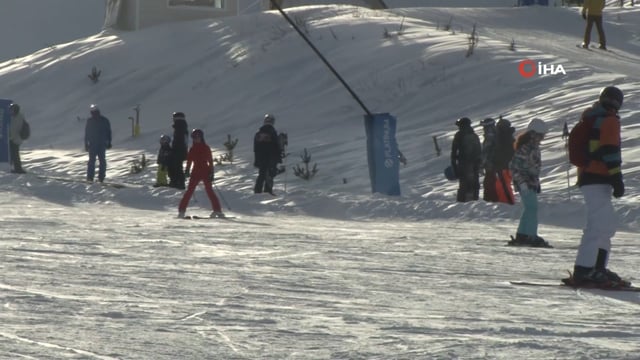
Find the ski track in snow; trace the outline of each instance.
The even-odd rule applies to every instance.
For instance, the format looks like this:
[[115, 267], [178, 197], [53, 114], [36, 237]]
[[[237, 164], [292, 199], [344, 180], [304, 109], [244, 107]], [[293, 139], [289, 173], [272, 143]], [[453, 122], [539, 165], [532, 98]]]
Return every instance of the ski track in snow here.
[[[275, 222], [275, 226], [236, 224], [231, 221], [181, 221], [156, 210], [145, 213], [111, 204], [110, 220], [104, 222], [105, 206], [77, 205], [77, 210], [31, 199], [33, 203], [0, 220], [3, 228], [2, 256], [0, 358], [64, 358], [78, 356], [91, 359], [260, 358], [507, 358], [515, 356], [522, 358], [622, 358], [638, 350], [639, 330], [634, 319], [640, 314], [640, 295], [579, 290], [510, 286], [508, 280], [549, 280], [571, 267], [575, 252], [570, 241], [553, 241], [564, 238], [576, 238], [575, 230], [552, 229], [550, 241], [560, 249], [534, 249], [505, 247], [506, 239], [495, 239], [495, 232], [510, 233], [510, 228], [495, 229], [496, 225], [459, 222], [362, 222], [356, 229], [353, 222], [320, 220], [301, 216], [275, 217], [241, 217], [256, 222]], [[614, 255], [620, 272], [629, 274], [638, 255], [631, 234], [620, 234], [617, 241], [624, 250]]]

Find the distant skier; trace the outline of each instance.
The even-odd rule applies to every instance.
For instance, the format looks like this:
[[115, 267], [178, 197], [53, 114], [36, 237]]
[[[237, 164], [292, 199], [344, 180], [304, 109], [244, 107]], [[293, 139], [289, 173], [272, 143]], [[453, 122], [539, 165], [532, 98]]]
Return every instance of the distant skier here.
[[586, 25], [582, 47], [584, 48], [588, 48], [590, 43], [591, 33], [593, 24], [595, 23], [599, 37], [600, 49], [606, 50], [606, 40], [603, 25], [603, 10], [605, 6], [605, 0], [585, 0], [582, 8], [581, 15], [586, 21]]
[[484, 170], [483, 189], [483, 200], [490, 202], [494, 202], [498, 201], [498, 196], [496, 190], [496, 174], [494, 166], [494, 158], [496, 138], [496, 132], [495, 119], [488, 117], [481, 121], [480, 124], [483, 128], [482, 157], [482, 166]]
[[99, 161], [98, 181], [103, 182], [106, 175], [107, 162], [106, 161], [106, 150], [112, 148], [112, 135], [110, 123], [106, 117], [102, 116], [100, 110], [97, 105], [93, 104], [90, 107], [90, 117], [86, 122], [84, 143], [85, 141], [85, 149], [89, 154], [89, 158], [86, 177], [89, 182], [94, 181], [96, 156]]
[[511, 162], [510, 168], [513, 174], [513, 181], [523, 204], [523, 210], [517, 230], [516, 237], [508, 244], [516, 246], [549, 247], [549, 244], [542, 238], [537, 235], [538, 229], [538, 195], [541, 191], [540, 181], [541, 159], [540, 143], [548, 131], [548, 126], [544, 121], [538, 118], [535, 118], [530, 121], [525, 132], [519, 135], [516, 140], [515, 147], [515, 154]]
[[177, 217], [184, 218], [187, 207], [190, 200], [196, 187], [200, 182], [204, 183], [206, 193], [210, 201], [211, 207], [213, 211], [210, 216], [213, 217], [224, 217], [219, 200], [212, 188], [212, 183], [214, 176], [214, 167], [211, 149], [205, 142], [203, 131], [199, 129], [194, 129], [191, 134], [192, 142], [192, 147], [189, 149], [187, 157], [186, 173], [189, 174], [193, 163], [193, 169], [189, 178], [188, 187], [181, 200], [179, 206], [179, 213]]
[[155, 187], [168, 186], [167, 177], [169, 167], [171, 166], [172, 158], [171, 138], [167, 135], [162, 135], [159, 142], [160, 146], [157, 157], [157, 166], [158, 164], [157, 173]]
[[514, 149], [515, 137], [514, 139], [515, 128], [511, 126], [511, 122], [501, 117], [496, 125], [496, 133], [495, 144], [492, 163], [496, 177], [496, 189], [498, 201], [504, 203], [511, 204], [515, 204], [512, 186], [512, 175], [509, 166], [514, 154]]
[[482, 159], [481, 156], [482, 152], [481, 145], [479, 138], [471, 126], [471, 119], [464, 117], [457, 120], [456, 123], [459, 129], [454, 136], [451, 152], [451, 164], [455, 174], [458, 178], [459, 182], [459, 187], [456, 198], [458, 202], [464, 202], [478, 200], [479, 196], [479, 173]]
[[170, 181], [168, 186], [180, 189], [185, 189], [185, 175], [183, 166], [187, 156], [188, 148], [188, 141], [189, 133], [185, 115], [183, 112], [174, 112], [172, 117], [173, 119], [173, 136], [171, 145], [172, 151], [172, 160], [171, 165], [168, 170], [168, 174]]
[[254, 189], [254, 193], [260, 193], [265, 192], [274, 195], [273, 191], [274, 177], [278, 174], [277, 164], [282, 162], [282, 150], [280, 145], [279, 136], [274, 126], [275, 118], [272, 114], [266, 114], [264, 118], [263, 124], [254, 136], [254, 166], [258, 168], [258, 175]]
[[9, 145], [11, 169], [11, 173], [23, 174], [25, 172], [22, 166], [20, 155], [20, 146], [24, 140], [21, 135], [21, 131], [26, 120], [25, 119], [21, 111], [20, 106], [16, 103], [11, 103], [9, 107], [11, 119], [9, 131]]
[[589, 132], [589, 163], [584, 167], [578, 167], [578, 185], [584, 197], [586, 208], [586, 223], [577, 254], [572, 277], [562, 280], [567, 284], [577, 286], [612, 288], [631, 285], [629, 281], [622, 280], [618, 275], [607, 268], [611, 247], [611, 238], [616, 234], [616, 214], [610, 197], [620, 198], [626, 193], [621, 168], [621, 147], [620, 120], [618, 112], [623, 103], [623, 92], [615, 86], [608, 86], [601, 90], [598, 101], [582, 113], [582, 120], [590, 117], [595, 120], [593, 124], [595, 129]]

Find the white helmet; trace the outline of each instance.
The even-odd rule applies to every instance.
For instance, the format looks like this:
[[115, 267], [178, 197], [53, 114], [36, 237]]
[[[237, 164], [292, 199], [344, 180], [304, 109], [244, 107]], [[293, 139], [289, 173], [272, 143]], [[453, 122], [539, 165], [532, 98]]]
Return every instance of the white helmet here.
[[530, 130], [542, 135], [545, 135], [548, 131], [548, 127], [546, 123], [542, 120], [539, 118], [535, 118], [530, 121], [530, 122], [527, 127], [527, 130]]

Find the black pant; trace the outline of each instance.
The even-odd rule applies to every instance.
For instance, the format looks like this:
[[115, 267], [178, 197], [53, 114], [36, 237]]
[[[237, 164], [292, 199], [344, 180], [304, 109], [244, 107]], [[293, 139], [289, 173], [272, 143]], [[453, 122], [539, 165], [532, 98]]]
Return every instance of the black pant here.
[[168, 170], [169, 182], [169, 186], [180, 189], [185, 189], [185, 177], [183, 165], [183, 161], [178, 159], [173, 159], [170, 164], [167, 170]]
[[587, 22], [584, 37], [584, 44], [589, 46], [591, 34], [593, 24], [595, 23], [599, 37], [599, 42], [601, 46], [606, 47], [606, 41], [604, 32], [603, 28], [602, 15], [588, 15], [586, 20]]
[[271, 166], [263, 166], [259, 167], [259, 171], [254, 190], [254, 193], [260, 193], [265, 192], [273, 194], [273, 179], [276, 174], [277, 169]]
[[457, 167], [459, 180], [459, 188], [457, 194], [457, 202], [464, 202], [478, 200], [479, 196], [479, 190], [480, 186], [479, 179], [479, 167], [472, 163], [459, 163]]
[[19, 152], [20, 145], [19, 144], [15, 144], [13, 141], [9, 141], [10, 158], [10, 162], [12, 166], [12, 170], [15, 172], [21, 172], [23, 171]]

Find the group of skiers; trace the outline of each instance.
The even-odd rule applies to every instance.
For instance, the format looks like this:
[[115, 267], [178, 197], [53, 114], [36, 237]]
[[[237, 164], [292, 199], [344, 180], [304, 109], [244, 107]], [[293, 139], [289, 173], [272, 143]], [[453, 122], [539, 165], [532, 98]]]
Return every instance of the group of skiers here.
[[[451, 153], [451, 166], [460, 183], [456, 198], [460, 202], [478, 200], [480, 168], [484, 170], [484, 200], [514, 204], [512, 186], [520, 196], [523, 207], [516, 234], [508, 244], [516, 246], [550, 247], [549, 243], [538, 235], [538, 195], [541, 191], [540, 175], [541, 169], [541, 157], [540, 144], [548, 131], [548, 126], [541, 118], [533, 118], [528, 124], [526, 129], [514, 137], [515, 130], [507, 120], [501, 118], [497, 123], [489, 117], [480, 122], [484, 130], [484, 140], [482, 144], [472, 128], [470, 119], [465, 117], [455, 121], [459, 129], [454, 136]], [[585, 148], [577, 151], [584, 151], [588, 159], [585, 165], [578, 166], [578, 185], [584, 197], [587, 219], [571, 277], [562, 280], [568, 285], [577, 286], [612, 288], [629, 286], [631, 284], [607, 268], [612, 239], [615, 234], [615, 212], [610, 197], [621, 198], [625, 192], [621, 166], [620, 118], [617, 114], [623, 103], [623, 92], [615, 86], [608, 86], [601, 90], [597, 101], [582, 113], [581, 121], [591, 120], [593, 124], [585, 140]]]

